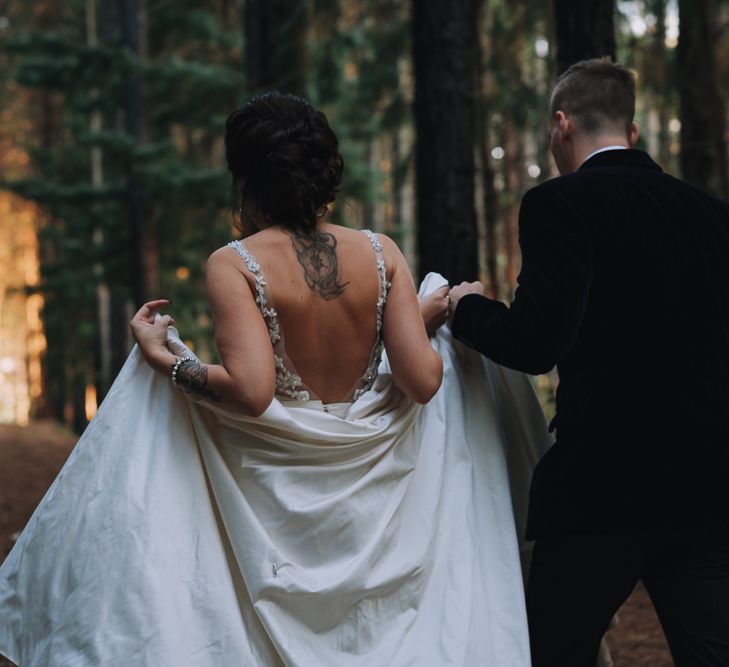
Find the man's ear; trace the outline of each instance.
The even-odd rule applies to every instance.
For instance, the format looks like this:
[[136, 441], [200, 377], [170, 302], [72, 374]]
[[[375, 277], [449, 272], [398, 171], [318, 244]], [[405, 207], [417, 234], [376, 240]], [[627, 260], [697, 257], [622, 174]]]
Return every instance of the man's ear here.
[[636, 122], [634, 120], [631, 124], [631, 128], [630, 133], [628, 137], [628, 143], [630, 149], [634, 148], [637, 143], [639, 136], [639, 128]]
[[554, 119], [555, 123], [558, 128], [560, 137], [560, 142], [563, 143], [570, 138], [573, 131], [573, 126], [570, 118], [562, 111], [560, 110], [555, 112]]

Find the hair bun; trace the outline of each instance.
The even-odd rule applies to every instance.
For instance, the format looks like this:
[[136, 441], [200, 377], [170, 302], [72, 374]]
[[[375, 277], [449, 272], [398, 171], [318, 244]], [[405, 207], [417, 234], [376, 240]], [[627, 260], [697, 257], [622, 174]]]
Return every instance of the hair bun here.
[[318, 211], [334, 200], [341, 184], [343, 161], [338, 148], [338, 142], [323, 113], [315, 109], [304, 99], [291, 95], [272, 92], [254, 98], [229, 116], [226, 126], [225, 144], [228, 167], [232, 174], [236, 209], [250, 206], [268, 221], [295, 229], [310, 230], [315, 226]]

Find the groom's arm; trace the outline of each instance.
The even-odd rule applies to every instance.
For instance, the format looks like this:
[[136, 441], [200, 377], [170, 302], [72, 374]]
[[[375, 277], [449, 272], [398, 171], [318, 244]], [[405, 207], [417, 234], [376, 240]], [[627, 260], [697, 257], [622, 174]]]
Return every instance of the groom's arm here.
[[501, 365], [532, 374], [546, 373], [564, 357], [575, 341], [584, 313], [592, 277], [592, 242], [589, 230], [568, 200], [563, 198], [553, 185], [542, 185], [528, 192], [522, 202], [519, 221], [519, 238], [522, 254], [522, 266], [513, 303], [509, 308], [502, 303], [476, 294], [467, 294], [458, 301], [452, 323], [452, 330], [455, 337]]

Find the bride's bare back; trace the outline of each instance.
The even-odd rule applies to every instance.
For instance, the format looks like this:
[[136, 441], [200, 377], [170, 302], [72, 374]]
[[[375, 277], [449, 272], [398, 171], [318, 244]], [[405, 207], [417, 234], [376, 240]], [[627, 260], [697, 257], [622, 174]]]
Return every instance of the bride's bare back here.
[[381, 256], [379, 240], [373, 241], [362, 233], [330, 225], [322, 225], [312, 234], [272, 229], [265, 230], [245, 241], [245, 249], [259, 262], [252, 272], [248, 266], [245, 274], [252, 290], [257, 291], [256, 279], [262, 274], [267, 284], [264, 296], [277, 314], [278, 326], [276, 346], [278, 383], [276, 392], [283, 398], [319, 398], [326, 403], [350, 400], [358, 389], [364, 373], [375, 359], [380, 333], [377, 323], [377, 304], [382, 292], [376, 261]]
[[[311, 398], [319, 398], [325, 403], [351, 400], [363, 386], [363, 375], [376, 359], [377, 345], [381, 334], [388, 352], [396, 382], [415, 400], [427, 401], [440, 383], [440, 361], [428, 342], [409, 270], [397, 247], [388, 239], [320, 222], [311, 234], [299, 233], [276, 226], [268, 228], [246, 239], [243, 253], [224, 248], [213, 254], [208, 265], [208, 287], [219, 349], [225, 366], [227, 355], [233, 367], [239, 364], [241, 381], [254, 375], [252, 367], [266, 367], [281, 380], [280, 356], [289, 370], [298, 375]], [[262, 297], [267, 300], [263, 308], [275, 309], [281, 341], [277, 341], [270, 322], [261, 317], [254, 299]], [[384, 305], [381, 332], [378, 332], [378, 301], [384, 297], [377, 262], [382, 259], [387, 280], [391, 283]], [[230, 309], [230, 301], [238, 294], [240, 309]], [[274, 390], [280, 397], [287, 397], [280, 387]], [[248, 294], [240, 293], [242, 278]], [[265, 280], [265, 295], [258, 283]]]

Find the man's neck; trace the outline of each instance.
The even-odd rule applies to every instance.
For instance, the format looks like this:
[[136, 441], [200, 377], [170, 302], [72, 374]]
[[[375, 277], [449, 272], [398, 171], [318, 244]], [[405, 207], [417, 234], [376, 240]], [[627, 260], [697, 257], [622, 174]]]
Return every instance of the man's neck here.
[[605, 136], [596, 140], [584, 141], [575, 147], [573, 166], [575, 171], [591, 156], [601, 151], [609, 149], [625, 149], [629, 148], [628, 142], [625, 136]]
[[582, 163], [583, 164], [595, 155], [605, 151], [616, 150], [623, 150], [627, 149], [627, 146], [616, 144], [611, 145], [599, 148], [594, 151], [587, 156], [585, 158]]

